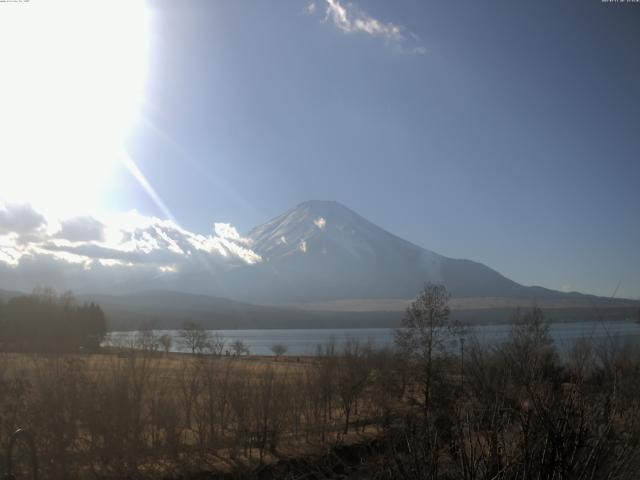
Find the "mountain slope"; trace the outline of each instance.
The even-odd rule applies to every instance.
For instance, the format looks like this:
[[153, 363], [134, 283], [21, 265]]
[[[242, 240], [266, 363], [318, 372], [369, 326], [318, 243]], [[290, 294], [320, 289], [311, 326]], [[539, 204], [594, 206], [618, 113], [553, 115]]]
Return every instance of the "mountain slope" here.
[[191, 294], [177, 291], [157, 290], [137, 292], [125, 295], [88, 294], [78, 296], [79, 302], [94, 302], [102, 307], [109, 322], [110, 329], [117, 330], [136, 329], [146, 324], [158, 329], [180, 329], [185, 321], [194, 321], [209, 329], [319, 328], [374, 327], [396, 326], [401, 316], [398, 312], [379, 311], [375, 312], [340, 312], [306, 311], [257, 305], [230, 300], [225, 298]]
[[[248, 235], [252, 248], [264, 259], [260, 265], [234, 272], [234, 284], [242, 281], [248, 294], [254, 301], [279, 302], [295, 302], [363, 298], [413, 298], [426, 281], [443, 282], [455, 297], [526, 297], [556, 295], [555, 292], [530, 289], [510, 280], [486, 266], [469, 260], [450, 259], [402, 239], [375, 225], [337, 202], [325, 201], [310, 201], [301, 204], [278, 217], [250, 231]], [[258, 278], [259, 289], [251, 277]]]
[[[131, 330], [149, 324], [158, 329], [180, 329], [185, 321], [194, 321], [210, 329], [238, 329], [345, 328], [398, 327], [403, 314], [404, 305], [401, 301], [392, 309], [380, 304], [375, 311], [348, 311], [348, 305], [339, 303], [333, 310], [310, 309], [281, 308], [250, 304], [217, 297], [211, 297], [174, 291], [156, 291], [131, 293], [126, 295], [79, 295], [79, 302], [96, 302], [102, 307], [113, 330]], [[600, 319], [613, 320], [635, 318], [639, 304], [635, 302], [617, 302], [603, 309], [595, 309], [588, 305], [568, 304], [558, 302], [545, 305], [545, 313], [551, 320], [570, 321], [574, 320], [591, 321]], [[516, 306], [530, 306], [523, 302], [501, 303], [491, 299], [482, 306], [472, 299], [471, 305], [465, 305], [464, 301], [453, 299], [451, 318], [462, 323], [502, 323], [510, 321]]]

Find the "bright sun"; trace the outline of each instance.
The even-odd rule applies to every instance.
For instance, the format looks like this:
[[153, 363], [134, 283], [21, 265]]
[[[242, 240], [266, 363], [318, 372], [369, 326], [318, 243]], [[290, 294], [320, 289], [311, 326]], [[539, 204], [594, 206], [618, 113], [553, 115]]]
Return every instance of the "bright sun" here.
[[32, 0], [26, 3], [3, 3], [0, 18], [0, 56], [2, 60], [0, 78], [0, 201], [27, 201], [44, 210], [57, 214], [85, 211], [98, 205], [101, 192], [122, 152], [124, 138], [135, 119], [141, 105], [147, 69], [150, 19], [147, 7], [142, 1]]

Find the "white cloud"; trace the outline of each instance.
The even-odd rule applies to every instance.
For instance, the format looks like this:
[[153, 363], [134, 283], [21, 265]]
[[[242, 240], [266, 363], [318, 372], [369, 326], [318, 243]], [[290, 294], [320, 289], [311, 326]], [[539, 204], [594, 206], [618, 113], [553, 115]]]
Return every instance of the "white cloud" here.
[[[393, 44], [400, 53], [422, 55], [429, 52], [424, 46], [418, 44], [420, 40], [418, 36], [403, 26], [389, 22], [384, 22], [370, 15], [358, 8], [352, 3], [343, 4], [340, 0], [325, 0], [327, 4], [325, 20], [330, 20], [336, 28], [343, 32], [348, 34], [359, 33], [384, 38], [389, 44]], [[315, 3], [313, 8], [315, 11]]]
[[328, 5], [327, 10], [327, 17], [330, 17], [338, 28], [348, 33], [354, 31], [352, 27], [352, 23], [348, 15], [346, 8], [341, 5], [339, 1], [335, 0], [326, 0]]
[[356, 18], [353, 22], [353, 28], [357, 31], [361, 31], [373, 35], [379, 35], [391, 40], [402, 40], [402, 36], [400, 27], [391, 23], [383, 23], [371, 17], [366, 17], [364, 18]]
[[304, 240], [300, 242], [298, 247], [301, 252], [306, 253], [307, 251], [307, 244]]
[[30, 288], [38, 284], [51, 285], [58, 289], [69, 288], [85, 291], [93, 286], [102, 289], [111, 284], [147, 283], [150, 279], [166, 278], [187, 273], [196, 276], [202, 272], [223, 271], [261, 262], [263, 258], [248, 247], [249, 242], [231, 225], [226, 223], [214, 223], [214, 232], [204, 235], [185, 230], [172, 221], [142, 215], [134, 211], [102, 218], [80, 217], [59, 220], [46, 218], [29, 206], [0, 206], [0, 288]]
[[304, 13], [308, 15], [312, 15], [314, 14], [316, 10], [316, 6], [315, 2], [311, 2], [305, 7], [304, 12]]
[[62, 221], [60, 231], [56, 233], [55, 237], [66, 239], [73, 242], [82, 241], [99, 241], [104, 240], [104, 231], [105, 225], [97, 219], [89, 216], [83, 217], [76, 217]]
[[315, 226], [322, 230], [324, 230], [326, 226], [326, 220], [322, 217], [318, 217], [314, 222]]
[[423, 47], [418, 45], [411, 48], [406, 46], [407, 41], [409, 43], [418, 41], [418, 37], [404, 27], [390, 22], [384, 22], [377, 19], [357, 8], [352, 4], [347, 4], [343, 5], [339, 0], [326, 0], [327, 5], [326, 14], [326, 19], [331, 20], [338, 29], [345, 33], [362, 33], [383, 38], [389, 42], [392, 42], [399, 46], [404, 53], [424, 54], [428, 51]]
[[0, 234], [14, 233], [20, 236], [26, 236], [35, 234], [40, 232], [47, 224], [46, 220], [43, 215], [35, 211], [31, 205], [27, 204], [6, 204], [0, 206]]
[[214, 231], [219, 237], [231, 240], [241, 240], [241, 237], [235, 227], [228, 223], [214, 223]]

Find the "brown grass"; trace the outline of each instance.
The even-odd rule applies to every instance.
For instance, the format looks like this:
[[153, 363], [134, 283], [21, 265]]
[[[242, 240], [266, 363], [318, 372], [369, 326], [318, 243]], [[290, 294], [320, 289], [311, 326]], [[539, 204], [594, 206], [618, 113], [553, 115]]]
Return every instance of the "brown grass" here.
[[97, 354], [44, 354], [0, 353], [0, 408], [5, 413], [0, 424], [0, 433], [3, 443], [17, 426], [29, 428], [36, 438], [43, 478], [107, 478], [171, 476], [180, 472], [245, 468], [287, 456], [306, 455], [371, 434], [375, 430], [368, 418], [375, 416], [371, 393], [360, 391], [349, 401], [360, 402], [358, 411], [350, 412], [350, 428], [344, 433], [344, 417], [335, 380], [340, 377], [349, 382], [348, 372], [338, 373], [341, 361], [335, 358], [250, 356], [237, 358], [113, 349]]

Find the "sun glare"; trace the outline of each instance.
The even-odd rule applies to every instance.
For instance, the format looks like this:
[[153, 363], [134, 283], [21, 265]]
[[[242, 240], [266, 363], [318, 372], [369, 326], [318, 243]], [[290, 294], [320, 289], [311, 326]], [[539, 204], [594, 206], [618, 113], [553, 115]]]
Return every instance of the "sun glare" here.
[[138, 113], [143, 97], [148, 59], [149, 29], [149, 12], [144, 2], [135, 0], [117, 1], [57, 1], [33, 0], [27, 3], [4, 3], [0, 17], [0, 56], [2, 63], [0, 98], [0, 201], [27, 201], [45, 211], [57, 214], [75, 213], [98, 207], [102, 192], [118, 160], [124, 140]]

